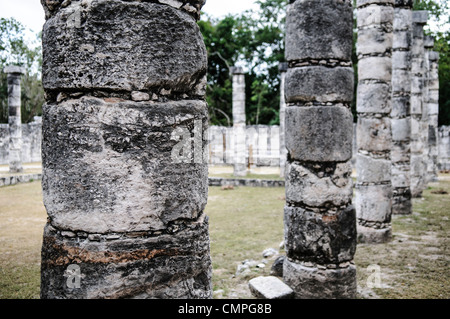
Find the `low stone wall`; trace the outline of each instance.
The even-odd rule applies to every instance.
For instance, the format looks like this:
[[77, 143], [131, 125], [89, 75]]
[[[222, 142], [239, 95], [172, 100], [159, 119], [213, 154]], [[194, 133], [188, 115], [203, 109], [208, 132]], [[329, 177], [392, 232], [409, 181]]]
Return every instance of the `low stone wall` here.
[[247, 179], [243, 178], [239, 179], [230, 179], [210, 177], [209, 180], [209, 186], [232, 186], [239, 187], [237, 186], [256, 187], [285, 187], [285, 180], [277, 180], [255, 179]]
[[[42, 124], [41, 117], [35, 117], [33, 122], [25, 124], [22, 124], [22, 136], [23, 140], [22, 147], [22, 163], [41, 162], [41, 152], [42, 130]], [[8, 164], [9, 162], [8, 158], [9, 154], [9, 128], [8, 124], [0, 124], [0, 164]]]
[[21, 183], [26, 183], [42, 179], [42, 174], [28, 174], [24, 175], [10, 176], [4, 177], [0, 177], [0, 187], [13, 185]]
[[[280, 146], [279, 126], [258, 125], [246, 126], [245, 132], [246, 142], [246, 162], [250, 167], [261, 166], [279, 166], [280, 162], [279, 144]], [[209, 164], [214, 165], [230, 165], [234, 163], [235, 145], [235, 140], [232, 127], [211, 126], [208, 131], [209, 147]]]

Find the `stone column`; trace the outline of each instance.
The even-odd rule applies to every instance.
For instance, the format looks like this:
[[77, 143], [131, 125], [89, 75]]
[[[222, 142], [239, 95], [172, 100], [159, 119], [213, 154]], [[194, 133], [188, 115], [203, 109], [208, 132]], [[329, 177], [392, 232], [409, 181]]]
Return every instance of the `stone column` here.
[[43, 196], [48, 215], [42, 247], [41, 298], [212, 298], [211, 263], [209, 251], [208, 219], [204, 212], [207, 199], [207, 132], [208, 115], [205, 93], [207, 58], [202, 36], [196, 23], [203, 0], [142, 2], [138, 1], [97, 0], [93, 1], [66, 1], [61, 5], [43, 1], [47, 19], [43, 31], [43, 85], [46, 92], [46, 103], [43, 108]]
[[245, 74], [242, 67], [232, 67], [231, 70], [233, 81], [232, 87], [233, 91], [232, 105], [233, 115], [233, 132], [235, 140], [234, 165], [234, 176], [246, 176], [247, 172], [246, 153], [246, 137], [245, 130], [246, 124], [245, 101]]
[[394, 0], [358, 0], [357, 16], [358, 36], [357, 50], [358, 58], [358, 71], [357, 110], [358, 114], [357, 133], [357, 158], [356, 167], [357, 173], [356, 196], [355, 203], [358, 221], [358, 241], [366, 243], [378, 243], [390, 241], [391, 235], [392, 194], [391, 174], [391, 152], [392, 138], [390, 114], [392, 107], [392, 87], [391, 83], [392, 69], [392, 59], [394, 6]]
[[286, 59], [289, 64], [285, 82], [286, 100], [285, 136], [288, 155], [286, 170], [286, 204], [284, 212], [286, 258], [284, 264], [283, 279], [295, 292], [297, 298], [354, 298], [356, 294], [356, 271], [353, 261], [356, 245], [356, 218], [352, 200], [351, 160], [352, 152], [353, 119], [350, 107], [353, 96], [354, 75], [351, 61], [352, 43], [352, 1], [330, 0], [297, 0], [289, 5], [287, 12], [286, 31]]
[[280, 109], [279, 113], [280, 125], [280, 134], [279, 132], [280, 140], [279, 146], [280, 152], [280, 177], [285, 177], [285, 171], [287, 155], [287, 150], [285, 144], [285, 113], [286, 109], [285, 92], [285, 78], [288, 67], [287, 63], [284, 62], [279, 64], [280, 78]]
[[6, 66], [3, 72], [7, 74], [8, 96], [8, 113], [9, 135], [9, 171], [12, 173], [18, 173], [23, 171], [22, 160], [22, 134], [21, 111], [21, 77], [25, 72], [24, 68], [16, 66]]
[[432, 182], [437, 181], [438, 175], [438, 138], [439, 134], [438, 129], [439, 101], [439, 53], [431, 50], [428, 57], [429, 62], [428, 91], [429, 89], [428, 108], [429, 133], [428, 138], [429, 151], [428, 174], [428, 181]]
[[412, 74], [411, 97], [411, 191], [412, 197], [421, 197], [425, 184], [424, 177], [424, 173], [427, 169], [425, 165], [424, 156], [424, 138], [422, 132], [423, 128], [423, 111], [424, 107], [423, 94], [425, 67], [424, 58], [425, 54], [424, 43], [424, 35], [423, 26], [427, 23], [428, 15], [427, 11], [413, 11], [412, 53], [411, 70]]
[[392, 64], [392, 108], [391, 112], [392, 136], [392, 147], [391, 151], [393, 199], [392, 204], [392, 214], [412, 214], [412, 207], [410, 183], [410, 164], [411, 150], [410, 146], [411, 132], [410, 102], [411, 94], [411, 43], [412, 21], [412, 0], [396, 0], [394, 11], [394, 28], [393, 41]]
[[[436, 141], [437, 135], [438, 113], [433, 109], [435, 105], [438, 105], [439, 96], [435, 99], [433, 99], [432, 94], [437, 91], [430, 89], [431, 80], [432, 66], [433, 62], [431, 60], [432, 51], [434, 47], [434, 38], [431, 36], [425, 36], [424, 42], [425, 52], [425, 72], [424, 95], [423, 121], [424, 139], [426, 154], [426, 160], [425, 164], [426, 169], [425, 176], [425, 186], [430, 182], [437, 180], [437, 171], [434, 164], [433, 155], [437, 157]], [[436, 100], [436, 104], [432, 103]]]

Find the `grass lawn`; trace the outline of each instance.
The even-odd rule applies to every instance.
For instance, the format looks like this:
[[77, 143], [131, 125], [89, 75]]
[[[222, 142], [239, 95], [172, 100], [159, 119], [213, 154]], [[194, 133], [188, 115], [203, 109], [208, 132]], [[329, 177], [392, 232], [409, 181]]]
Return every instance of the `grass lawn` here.
[[[394, 240], [390, 243], [379, 245], [358, 245], [355, 261], [358, 271], [359, 298], [450, 298], [449, 236], [450, 200], [450, 190], [450, 180], [432, 184], [424, 193], [424, 197], [414, 201], [414, 214], [409, 216], [394, 216], [393, 221]], [[269, 274], [272, 258], [264, 268], [251, 267], [249, 271], [236, 276], [236, 268], [245, 260], [254, 260], [259, 263], [263, 260], [262, 253], [265, 248], [278, 248], [283, 238], [283, 222], [284, 188], [254, 188], [242, 187], [231, 190], [222, 190], [218, 187], [210, 187], [207, 212], [210, 217], [211, 252], [213, 265], [213, 288], [215, 292], [215, 298], [252, 298], [248, 289], [248, 280], [256, 276]], [[43, 207], [40, 181], [0, 188], [0, 298], [39, 298], [39, 266], [43, 227], [47, 216]], [[369, 288], [366, 283], [370, 274], [366, 268], [370, 265], [379, 265], [381, 272], [381, 288]]]

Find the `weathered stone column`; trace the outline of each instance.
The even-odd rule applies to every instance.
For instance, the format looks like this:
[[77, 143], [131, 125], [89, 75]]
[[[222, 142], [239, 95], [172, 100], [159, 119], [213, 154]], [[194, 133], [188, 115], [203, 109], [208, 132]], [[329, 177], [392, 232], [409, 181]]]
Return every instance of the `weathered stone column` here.
[[412, 22], [412, 0], [396, 0], [394, 11], [394, 28], [393, 41], [392, 64], [392, 108], [391, 112], [392, 136], [392, 147], [391, 151], [392, 171], [392, 183], [393, 191], [392, 214], [412, 214], [412, 208], [410, 182], [410, 164], [411, 150], [410, 146], [411, 132], [410, 99], [411, 99], [411, 44]]
[[285, 130], [288, 155], [286, 170], [286, 204], [284, 212], [286, 258], [284, 264], [283, 279], [295, 292], [297, 298], [354, 298], [356, 294], [356, 271], [353, 261], [356, 245], [356, 218], [352, 200], [351, 160], [352, 152], [353, 119], [350, 107], [353, 96], [354, 75], [351, 61], [352, 43], [352, 1], [330, 0], [297, 0], [289, 5], [287, 12], [286, 31], [286, 56], [289, 66], [286, 76], [286, 109]]
[[279, 146], [280, 152], [280, 177], [285, 177], [285, 171], [287, 156], [287, 151], [285, 141], [285, 114], [286, 110], [285, 89], [285, 78], [288, 67], [287, 63], [284, 62], [279, 64], [280, 78], [280, 109], [279, 113], [280, 125], [280, 134], [279, 132], [280, 140]]
[[358, 0], [357, 16], [358, 36], [357, 50], [358, 58], [358, 83], [357, 110], [358, 114], [357, 133], [357, 146], [358, 150], [356, 166], [357, 173], [356, 196], [355, 203], [358, 221], [358, 241], [368, 243], [377, 243], [390, 241], [391, 235], [392, 194], [391, 173], [391, 152], [392, 138], [390, 114], [392, 107], [392, 87], [391, 83], [392, 69], [392, 60], [394, 5], [394, 0]]
[[427, 23], [428, 15], [427, 11], [413, 11], [412, 55], [411, 68], [412, 75], [411, 98], [411, 191], [412, 197], [421, 197], [425, 183], [424, 179], [427, 168], [424, 159], [424, 153], [425, 149], [423, 133], [423, 113], [424, 105], [423, 94], [425, 67], [424, 58], [425, 54], [424, 43], [424, 35], [423, 26]]
[[233, 115], [233, 132], [235, 144], [234, 169], [234, 176], [246, 176], [247, 172], [246, 153], [246, 137], [245, 130], [246, 124], [245, 101], [245, 74], [242, 67], [232, 67], [231, 70], [233, 81], [232, 87], [233, 91], [232, 105]]
[[9, 171], [12, 173], [18, 173], [23, 171], [22, 160], [22, 134], [21, 111], [21, 77], [25, 72], [24, 68], [17, 66], [6, 66], [3, 72], [7, 74], [8, 96], [8, 113], [9, 135]]
[[439, 134], [438, 129], [439, 101], [439, 53], [432, 50], [429, 54], [429, 58], [428, 95], [428, 110], [429, 132], [428, 139], [429, 151], [428, 174], [428, 181], [432, 182], [437, 181], [438, 175], [438, 138]]
[[207, 58], [202, 36], [196, 23], [203, 1], [151, 1], [94, 0], [90, 1], [65, 1], [63, 5], [43, 1], [47, 19], [43, 32], [43, 83], [46, 93], [46, 103], [43, 110], [43, 194], [48, 216], [42, 248], [41, 298], [210, 298], [212, 294], [208, 226], [208, 219], [204, 213], [207, 197], [207, 162], [204, 157], [207, 141], [206, 133], [208, 120], [207, 105], [204, 98]]

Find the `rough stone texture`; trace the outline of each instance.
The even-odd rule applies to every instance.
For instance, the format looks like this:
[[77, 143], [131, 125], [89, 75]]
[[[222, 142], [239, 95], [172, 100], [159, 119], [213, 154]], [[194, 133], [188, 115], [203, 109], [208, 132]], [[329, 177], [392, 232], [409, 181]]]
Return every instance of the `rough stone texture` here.
[[247, 172], [245, 128], [246, 127], [245, 94], [245, 75], [242, 68], [238, 67], [233, 67], [231, 71], [233, 78], [233, 97], [232, 101], [233, 117], [233, 131], [235, 147], [234, 152], [234, 176], [246, 176]]
[[362, 116], [358, 118], [357, 129], [357, 143], [359, 151], [386, 152], [390, 150], [392, 141], [391, 124], [389, 118], [385, 117], [381, 118], [367, 117], [362, 117]]
[[317, 213], [313, 211], [297, 207], [285, 207], [284, 213], [285, 229], [285, 250], [290, 258], [298, 261], [307, 262], [312, 262], [322, 264], [336, 264], [351, 261], [356, 250], [356, 243], [355, 241], [356, 233], [355, 210], [351, 205], [343, 209], [321, 213]]
[[360, 225], [359, 224], [357, 228], [358, 236], [358, 243], [365, 243], [369, 244], [382, 243], [386, 243], [391, 241], [392, 239], [392, 229], [390, 226], [385, 228], [381, 228], [379, 229], [371, 227], [365, 227]]
[[271, 267], [271, 271], [270, 274], [274, 276], [281, 277], [282, 279], [283, 275], [283, 266], [286, 256], [283, 255], [276, 258]]
[[410, 183], [410, 165], [411, 149], [410, 145], [411, 133], [411, 117], [410, 102], [412, 82], [411, 75], [411, 40], [400, 45], [401, 41], [396, 41], [395, 38], [401, 38], [404, 32], [412, 33], [412, 4], [407, 1], [396, 1], [394, 12], [394, 42], [400, 43], [393, 48], [392, 61], [393, 74], [392, 79], [392, 95], [393, 107], [391, 113], [392, 138], [393, 142], [391, 151], [393, 196], [392, 203], [392, 214], [412, 214], [412, 209]]
[[429, 94], [427, 103], [428, 121], [428, 126], [429, 130], [428, 141], [429, 152], [427, 169], [428, 175], [428, 181], [437, 181], [438, 175], [438, 126], [439, 104], [438, 95], [439, 97], [439, 53], [432, 51], [430, 51], [428, 56], [429, 60], [428, 85]]
[[[347, 61], [351, 61], [352, 35], [352, 12], [348, 8], [352, 5], [345, 1], [313, 0], [296, 1], [290, 5], [287, 13], [286, 30], [286, 58], [288, 61], [310, 59], [334, 59]], [[315, 11], [314, 16], [308, 13]], [[326, 34], [321, 30], [327, 30]]]
[[294, 291], [282, 281], [278, 278], [273, 276], [267, 276], [265, 277], [262, 276], [251, 279], [249, 282], [249, 286], [250, 290], [254, 296], [260, 299], [291, 299], [294, 295]]
[[285, 116], [286, 110], [285, 87], [285, 80], [286, 74], [288, 67], [288, 63], [280, 63], [279, 67], [280, 75], [280, 109], [279, 113], [280, 123], [279, 131], [280, 141], [279, 145], [280, 163], [280, 177], [285, 177], [285, 172], [287, 157], [288, 152], [286, 148], [285, 137]]
[[[352, 156], [353, 118], [349, 105], [353, 99], [354, 76], [351, 62], [352, 32], [352, 2], [335, 0], [297, 0], [291, 1], [287, 12], [286, 57], [289, 66], [286, 76], [286, 99], [287, 105], [285, 122], [286, 146], [288, 153], [288, 164], [286, 174], [285, 238], [286, 257], [284, 262], [283, 279], [295, 292], [297, 298], [356, 298], [356, 272], [349, 266], [354, 255], [356, 244], [356, 220], [355, 211], [352, 205], [352, 186], [350, 161]], [[303, 266], [304, 262], [312, 267]]]
[[7, 74], [8, 96], [8, 114], [9, 136], [9, 148], [8, 152], [9, 160], [9, 171], [12, 173], [19, 173], [23, 171], [22, 160], [23, 162], [22, 147], [23, 142], [22, 135], [21, 110], [21, 76], [26, 72], [23, 68], [16, 66], [6, 66], [3, 71]]
[[312, 164], [310, 168], [294, 162], [287, 165], [286, 192], [286, 201], [289, 203], [306, 205], [307, 206], [318, 207], [325, 203], [328, 203], [338, 207], [344, 205], [348, 205], [351, 201], [353, 193], [353, 187], [351, 178], [352, 168], [350, 162], [342, 163], [338, 163], [334, 165], [324, 165], [316, 169]]
[[333, 269], [327, 269], [326, 267], [308, 266], [293, 262], [286, 258], [284, 263], [283, 278], [284, 282], [292, 288], [295, 292], [295, 297], [301, 299], [341, 299], [348, 298], [353, 299], [356, 295], [357, 286], [356, 281], [356, 267], [350, 264], [346, 267]]
[[[206, 72], [207, 65], [206, 52], [202, 37], [194, 20], [188, 14], [169, 6], [152, 3], [128, 2], [116, 0], [96, 0], [88, 2], [85, 6], [75, 1], [70, 5], [57, 11], [54, 16], [45, 23], [43, 33], [43, 86], [47, 91], [70, 90], [100, 90], [161, 92], [161, 90], [170, 90], [174, 93], [183, 93], [192, 94], [196, 86], [200, 84]], [[80, 18], [78, 23], [71, 23], [71, 17], [78, 14]]]
[[[392, 104], [392, 52], [395, 41], [392, 31], [394, 20], [394, 0], [368, 1], [357, 1], [358, 8], [357, 13], [358, 41], [357, 53], [358, 57], [358, 71], [357, 110], [358, 114], [357, 133], [357, 150], [356, 163], [357, 177], [355, 206], [359, 225], [364, 225], [368, 228], [374, 227], [389, 228], [392, 210], [391, 157], [392, 140], [392, 131], [390, 114], [393, 109]], [[403, 78], [401, 82], [396, 82], [397, 87], [408, 87], [408, 79], [398, 72], [393, 76]], [[395, 112], [399, 113], [397, 107]]]
[[[340, 67], [332, 68], [321, 66], [311, 66], [309, 67], [289, 69], [286, 75], [286, 102], [311, 102], [315, 101], [320, 102], [333, 102], [350, 103], [354, 93], [349, 89], [353, 87], [354, 83], [353, 76], [353, 69], [346, 67]], [[339, 83], [339, 85], [334, 84]]]
[[188, 1], [164, 0], [148, 2], [110, 0], [64, 1], [43, 0], [48, 19], [44, 27], [43, 40], [44, 61], [43, 74], [46, 103], [43, 108], [43, 196], [49, 218], [44, 234], [41, 269], [41, 298], [212, 298], [211, 267], [207, 218], [203, 211], [206, 204], [208, 187], [207, 144], [208, 112], [205, 100], [206, 51], [201, 34], [194, 18], [203, 1]]
[[438, 138], [439, 142], [438, 153], [438, 169], [441, 170], [450, 170], [450, 126], [440, 126], [438, 132]]
[[[41, 281], [45, 283], [42, 287], [41, 298], [50, 299], [89, 299], [94, 298], [108, 299], [135, 298], [139, 299], [154, 298], [212, 298], [208, 229], [207, 219], [201, 218], [198, 222], [185, 225], [183, 229], [173, 233], [168, 232], [160, 235], [149, 235], [145, 233], [131, 233], [117, 235], [119, 239], [111, 240], [106, 236], [101, 236], [97, 234], [77, 234], [75, 238], [61, 236], [64, 232], [58, 231], [47, 224], [44, 235], [42, 258], [42, 274]], [[70, 279], [67, 268], [71, 265], [79, 265], [81, 280], [79, 289], [69, 288], [67, 283]]]
[[376, 184], [367, 186], [357, 185], [356, 188], [355, 206], [358, 213], [358, 219], [370, 222], [389, 223], [391, 219], [392, 186], [389, 184]]
[[333, 106], [309, 107], [298, 107], [292, 106], [287, 108], [286, 113], [286, 147], [292, 160], [323, 162], [330, 162], [335, 161], [344, 162], [350, 160], [352, 156], [352, 126], [353, 120], [352, 115], [346, 107], [338, 105]]
[[423, 121], [424, 109], [424, 96], [423, 87], [425, 79], [425, 62], [424, 33], [423, 28], [427, 21], [427, 11], [414, 11], [412, 15], [413, 25], [413, 33], [411, 53], [412, 51], [411, 70], [412, 81], [411, 92], [411, 180], [411, 193], [412, 197], [421, 197], [425, 184], [425, 177], [427, 161], [425, 157], [425, 143], [423, 133], [424, 125]]
[[[172, 150], [178, 142], [174, 135], [176, 129], [193, 127], [196, 120], [206, 129], [207, 118], [206, 103], [201, 101], [185, 101], [147, 104], [128, 101], [114, 103], [95, 98], [86, 97], [61, 103], [57, 105], [45, 105], [43, 123], [43, 180], [44, 202], [53, 225], [65, 229], [98, 233], [154, 230], [165, 229], [168, 223], [177, 219], [196, 219], [204, 209], [207, 199], [207, 163], [202, 163], [181, 163], [173, 163], [172, 158]], [[130, 193], [131, 184], [134, 190]]]

